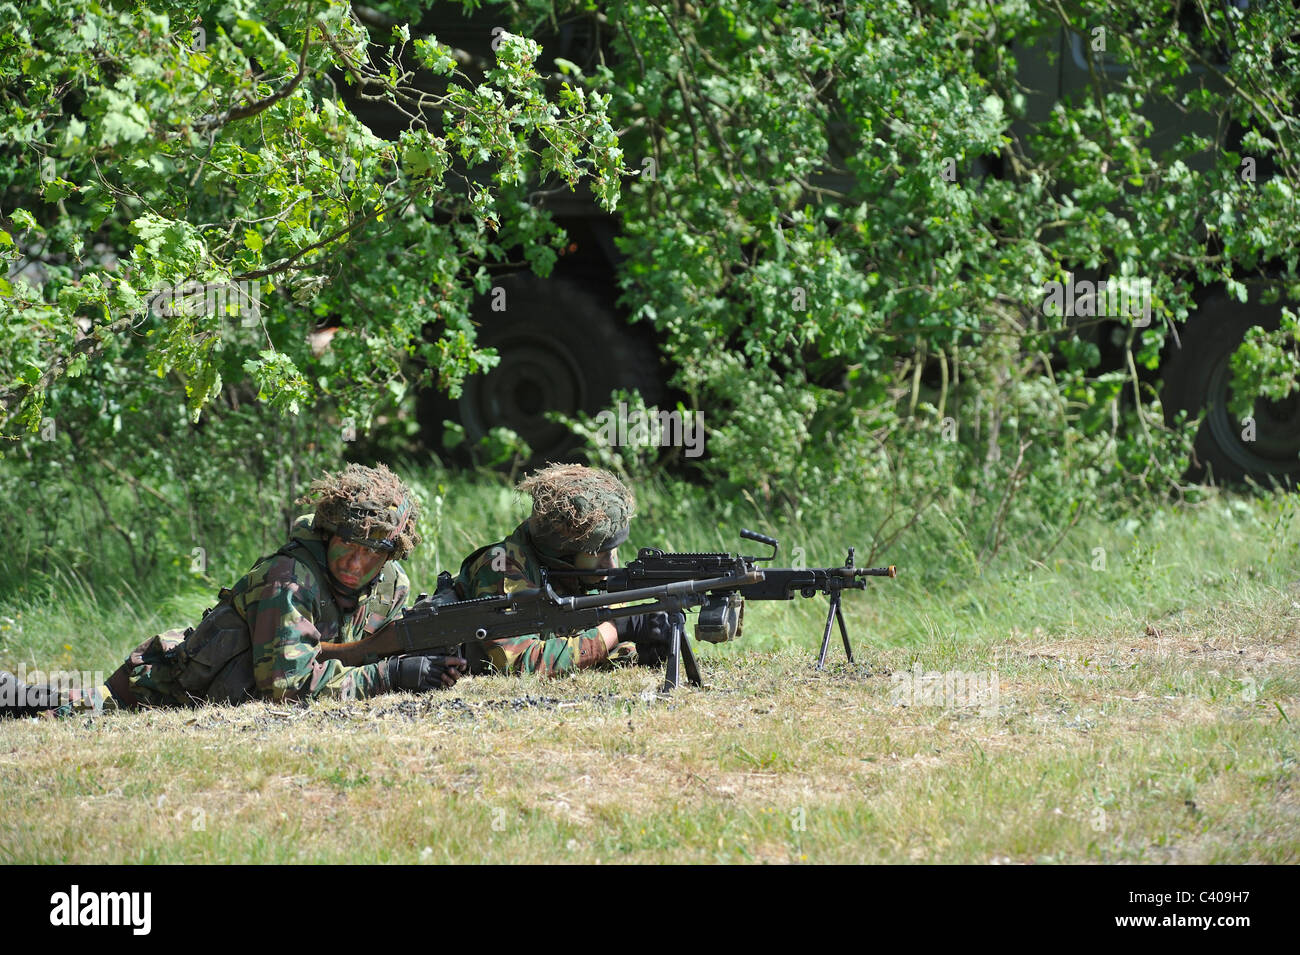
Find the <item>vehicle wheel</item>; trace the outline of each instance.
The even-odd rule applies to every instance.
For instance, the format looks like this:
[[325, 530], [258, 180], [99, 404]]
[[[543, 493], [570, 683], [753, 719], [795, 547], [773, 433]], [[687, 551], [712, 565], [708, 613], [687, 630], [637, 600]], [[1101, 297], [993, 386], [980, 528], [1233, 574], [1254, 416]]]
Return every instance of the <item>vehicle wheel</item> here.
[[[520, 435], [534, 451], [530, 464], [562, 459], [581, 442], [567, 428], [544, 418], [547, 411], [595, 413], [607, 406], [613, 390], [637, 388], [650, 405], [661, 400], [665, 392], [656, 345], [645, 329], [629, 328], [617, 315], [610, 294], [589, 291], [571, 278], [540, 278], [528, 272], [494, 278], [493, 286], [505, 289], [505, 310], [492, 311], [493, 295], [481, 296], [473, 311], [480, 344], [496, 348], [501, 362], [489, 372], [467, 378], [460, 399], [453, 401], [431, 389], [420, 396], [419, 411], [422, 430], [429, 446], [440, 450], [444, 419], [458, 420], [465, 428], [467, 444], [473, 445], [493, 427], [506, 426]], [[458, 448], [458, 461], [467, 464], [468, 448]]]
[[1240, 482], [1248, 475], [1265, 486], [1277, 481], [1294, 487], [1300, 480], [1300, 396], [1294, 393], [1282, 402], [1259, 398], [1254, 406], [1255, 441], [1243, 440], [1244, 425], [1228, 412], [1232, 377], [1230, 359], [1250, 327], [1258, 325], [1269, 331], [1279, 327], [1280, 305], [1263, 305], [1254, 300], [1242, 304], [1220, 292], [1208, 297], [1178, 331], [1182, 347], [1171, 341], [1160, 372], [1164, 381], [1162, 401], [1170, 419], [1181, 408], [1193, 416], [1207, 409], [1194, 446], [1195, 456], [1188, 476], [1196, 480], [1211, 479], [1218, 484]]

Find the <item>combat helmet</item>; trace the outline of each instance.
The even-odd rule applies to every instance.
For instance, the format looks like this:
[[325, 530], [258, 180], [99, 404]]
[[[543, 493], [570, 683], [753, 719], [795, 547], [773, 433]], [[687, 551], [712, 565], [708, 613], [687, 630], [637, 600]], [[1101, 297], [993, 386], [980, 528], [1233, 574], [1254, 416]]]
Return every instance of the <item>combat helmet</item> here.
[[543, 557], [569, 562], [576, 553], [600, 553], [618, 546], [627, 539], [636, 503], [630, 490], [609, 471], [578, 465], [550, 464], [527, 478], [517, 486], [518, 491], [531, 495], [533, 503], [531, 514], [527, 522], [529, 535], [538, 551]]
[[374, 468], [353, 463], [337, 474], [326, 474], [311, 484], [309, 493], [297, 502], [301, 505], [314, 505], [313, 530], [324, 535], [336, 535], [346, 541], [388, 553], [392, 559], [404, 559], [422, 541], [416, 527], [420, 510], [410, 489], [382, 463]]

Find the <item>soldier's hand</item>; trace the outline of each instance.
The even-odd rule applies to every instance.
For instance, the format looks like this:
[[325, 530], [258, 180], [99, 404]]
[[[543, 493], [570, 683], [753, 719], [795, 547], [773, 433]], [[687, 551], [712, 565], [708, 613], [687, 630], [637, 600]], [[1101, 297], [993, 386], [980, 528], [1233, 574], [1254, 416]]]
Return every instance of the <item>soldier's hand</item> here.
[[668, 613], [657, 612], [625, 618], [616, 622], [620, 641], [632, 641], [637, 646], [638, 662], [644, 665], [656, 665], [666, 659], [669, 651], [672, 631]]
[[390, 662], [389, 676], [392, 688], [421, 692], [453, 686], [466, 671], [467, 661], [459, 656], [425, 655], [404, 655], [393, 658]]

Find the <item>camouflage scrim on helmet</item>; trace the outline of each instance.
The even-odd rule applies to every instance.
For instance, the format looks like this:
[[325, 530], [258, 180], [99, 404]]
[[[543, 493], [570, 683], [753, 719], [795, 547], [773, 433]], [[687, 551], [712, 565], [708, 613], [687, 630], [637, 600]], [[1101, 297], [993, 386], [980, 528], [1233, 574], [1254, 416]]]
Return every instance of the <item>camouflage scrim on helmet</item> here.
[[609, 471], [579, 465], [552, 464], [530, 476], [518, 485], [518, 491], [531, 495], [534, 505], [527, 525], [534, 544], [543, 556], [554, 558], [577, 553], [596, 553], [609, 550], [626, 540], [635, 510], [635, 500], [630, 490]]
[[418, 506], [409, 488], [383, 464], [373, 468], [350, 463], [343, 471], [333, 475], [327, 474], [312, 483], [309, 493], [296, 503], [315, 507], [313, 529], [323, 534], [334, 534], [345, 540], [390, 554], [393, 559], [404, 559], [422, 540], [416, 528], [419, 516]]

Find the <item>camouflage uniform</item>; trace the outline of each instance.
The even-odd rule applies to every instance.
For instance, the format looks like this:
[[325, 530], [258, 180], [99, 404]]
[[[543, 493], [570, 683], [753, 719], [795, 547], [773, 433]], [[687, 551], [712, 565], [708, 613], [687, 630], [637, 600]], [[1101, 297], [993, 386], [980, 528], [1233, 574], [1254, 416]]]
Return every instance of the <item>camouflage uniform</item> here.
[[[255, 696], [277, 700], [314, 699], [322, 696], [337, 699], [364, 698], [388, 691], [387, 664], [376, 663], [350, 669], [333, 660], [317, 661], [319, 643], [352, 642], [372, 633], [400, 614], [410, 589], [407, 576], [398, 563], [387, 562], [368, 593], [351, 599], [333, 593], [326, 578], [326, 535], [312, 530], [312, 515], [305, 515], [296, 521], [290, 538], [300, 546], [260, 560], [229, 592], [229, 603], [247, 623], [251, 644]], [[130, 678], [131, 691], [146, 704], [187, 701], [167, 666], [159, 667], [147, 661], [179, 642], [185, 634], [171, 631], [145, 643], [131, 657], [141, 657]]]
[[[630, 492], [608, 472], [577, 466], [552, 465], [527, 479], [518, 489], [534, 495], [533, 513], [508, 538], [479, 549], [465, 559], [456, 578], [456, 590], [463, 599], [502, 595], [540, 586], [542, 567], [575, 569], [570, 560], [574, 552], [603, 552], [625, 541], [634, 506]], [[554, 677], [597, 665], [636, 663], [636, 648], [630, 643], [619, 643], [611, 651], [596, 628], [584, 631], [552, 632], [466, 644], [470, 672], [531, 673]], [[551, 582], [559, 593], [581, 593], [581, 585], [573, 579], [556, 579]]]
[[[337, 699], [364, 698], [391, 691], [388, 661], [347, 668], [335, 660], [317, 661], [319, 643], [352, 643], [377, 630], [400, 614], [409, 593], [408, 577], [397, 562], [387, 562], [367, 593], [350, 598], [333, 593], [326, 578], [326, 535], [312, 530], [312, 515], [303, 515], [294, 523], [290, 546], [261, 560], [222, 597], [245, 622], [251, 642], [252, 685], [246, 689], [252, 697], [272, 700]], [[188, 632], [176, 629], [150, 638], [129, 654], [126, 683], [129, 695], [117, 701], [111, 693], [70, 691], [66, 703], [81, 710], [134, 705], [151, 706], [188, 705], [193, 699], [182, 682], [185, 668], [180, 653]]]
[[[549, 632], [538, 635], [504, 638], [466, 647], [471, 673], [482, 673], [490, 668], [502, 673], [536, 673], [546, 676], [557, 676], [595, 665], [610, 656], [604, 639], [596, 629], [558, 634]], [[506, 539], [476, 551], [465, 560], [456, 579], [457, 591], [465, 598], [501, 595], [538, 587], [541, 581], [540, 569], [544, 563], [531, 538], [526, 520]], [[564, 591], [561, 582], [555, 581], [557, 591]]]
[[[186, 705], [195, 701], [238, 702], [251, 698], [290, 700], [366, 698], [395, 688], [397, 657], [356, 667], [318, 659], [321, 643], [355, 643], [399, 616], [409, 593], [409, 581], [397, 561], [421, 541], [416, 527], [418, 508], [408, 489], [387, 468], [349, 467], [312, 483], [316, 511], [296, 519], [289, 544], [261, 560], [231, 588], [221, 590], [218, 606], [207, 611], [199, 627], [157, 634], [136, 648], [103, 688], [62, 690], [56, 715], [121, 707]], [[347, 544], [387, 554], [374, 578], [356, 588], [343, 587], [330, 572], [328, 546], [335, 536]]]

